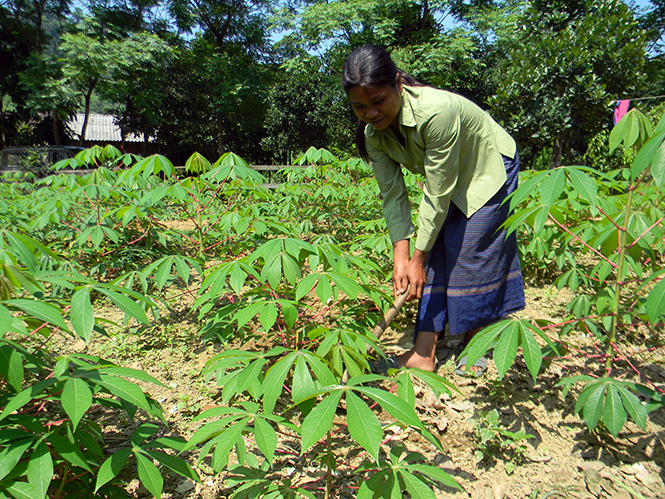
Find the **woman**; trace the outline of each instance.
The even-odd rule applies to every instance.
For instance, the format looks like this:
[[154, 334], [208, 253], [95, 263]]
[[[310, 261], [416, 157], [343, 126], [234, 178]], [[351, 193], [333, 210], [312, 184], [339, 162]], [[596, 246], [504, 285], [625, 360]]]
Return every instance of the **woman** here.
[[[354, 50], [348, 57], [343, 68], [342, 85], [359, 121], [356, 136], [356, 143], [360, 154], [372, 167], [383, 197], [383, 209], [393, 247], [393, 283], [395, 295], [403, 293], [410, 284], [409, 300], [420, 299], [415, 329], [415, 345], [409, 352], [380, 361], [372, 368], [385, 373], [388, 368], [411, 367], [434, 371], [436, 343], [447, 322], [450, 335], [464, 334], [465, 345], [478, 330], [526, 306], [514, 232], [508, 239], [500, 227], [509, 215], [508, 203], [502, 206], [502, 201], [516, 188], [519, 166], [515, 142], [491, 117], [472, 102], [456, 94], [424, 85], [397, 68], [385, 49], [370, 44]], [[410, 206], [401, 166], [424, 177], [423, 194], [418, 213], [418, 236], [412, 227]], [[466, 372], [480, 376], [486, 369], [486, 359], [482, 358]], [[465, 373], [466, 357], [457, 361], [458, 373]], [[410, 240], [416, 236], [414, 253], [410, 256]]]

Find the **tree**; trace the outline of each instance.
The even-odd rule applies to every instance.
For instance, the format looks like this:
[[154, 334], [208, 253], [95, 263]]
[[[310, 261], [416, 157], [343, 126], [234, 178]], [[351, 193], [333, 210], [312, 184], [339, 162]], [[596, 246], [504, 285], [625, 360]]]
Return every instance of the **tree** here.
[[331, 76], [318, 57], [302, 54], [299, 58], [294, 57], [278, 69], [275, 80], [268, 94], [268, 108], [265, 122], [266, 136], [261, 142], [262, 147], [267, 151], [271, 152], [275, 161], [289, 165], [294, 155], [305, 152], [309, 147], [324, 148], [333, 144], [342, 149], [351, 151], [352, 120], [353, 116], [340, 88], [338, 78]]
[[225, 149], [225, 137], [234, 132], [228, 128], [234, 125], [230, 119], [232, 112], [249, 99], [254, 99], [255, 105], [261, 101], [259, 95], [264, 85], [261, 64], [266, 62], [269, 51], [267, 36], [269, 30], [267, 20], [270, 3], [264, 0], [169, 0], [169, 9], [179, 29], [188, 32], [200, 29], [193, 47], [202, 63], [197, 72], [202, 84], [197, 91], [204, 92], [216, 116], [217, 155], [221, 155]]
[[52, 141], [58, 144], [61, 138], [60, 114], [54, 106], [40, 107], [51, 100], [42, 97], [49, 93], [44, 85], [53, 68], [43, 58], [44, 53], [51, 49], [61, 26], [68, 26], [69, 0], [8, 0], [0, 3], [0, 85], [0, 100], [1, 104], [0, 132], [3, 144], [21, 142], [29, 144]]
[[85, 116], [79, 143], [84, 143], [86, 133], [92, 95], [98, 89], [103, 95], [118, 99], [127, 96], [137, 74], [149, 67], [159, 58], [164, 57], [168, 50], [168, 46], [156, 36], [143, 33], [133, 34], [123, 37], [114, 30], [104, 26], [92, 19], [88, 19], [83, 23], [84, 29], [78, 32], [65, 34], [59, 47], [62, 76], [61, 84], [83, 99]]
[[640, 29], [633, 13], [626, 5], [617, 0], [591, 0], [574, 3], [555, 2], [551, 4], [541, 2], [532, 4], [525, 9], [514, 29], [519, 29], [519, 36], [509, 43], [505, 61], [497, 67], [498, 85], [496, 94], [490, 101], [493, 113], [514, 133], [527, 164], [546, 148], [552, 148], [551, 166], [560, 166], [564, 159], [571, 161], [585, 153], [587, 141], [601, 130], [611, 127], [611, 102], [637, 91], [643, 83], [643, 68], [645, 60], [646, 34]]

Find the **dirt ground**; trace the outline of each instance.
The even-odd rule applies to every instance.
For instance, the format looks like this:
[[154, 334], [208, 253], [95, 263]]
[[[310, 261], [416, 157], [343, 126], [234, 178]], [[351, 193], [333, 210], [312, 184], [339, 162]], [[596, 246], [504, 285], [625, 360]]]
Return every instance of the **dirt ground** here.
[[[401, 441], [409, 451], [417, 451], [452, 475], [463, 490], [435, 490], [437, 497], [484, 499], [600, 498], [623, 499], [664, 498], [665, 418], [662, 410], [651, 414], [645, 432], [629, 421], [616, 440], [607, 433], [589, 432], [584, 423], [573, 411], [575, 397], [562, 398], [560, 388], [555, 386], [575, 360], [554, 364], [534, 382], [524, 365], [513, 366], [503, 381], [499, 382], [493, 363], [489, 362], [487, 375], [476, 380], [455, 375], [454, 360], [460, 346], [454, 338], [443, 338], [437, 351], [438, 373], [454, 383], [462, 393], [437, 397], [427, 387], [416, 386], [418, 413], [431, 425], [446, 452], [441, 455], [415, 433], [392, 427], [392, 441]], [[143, 385], [162, 405], [169, 423], [166, 432], [189, 437], [197, 426], [190, 421], [205, 408], [218, 404], [215, 398], [218, 391], [213, 382], [207, 383], [201, 374], [206, 362], [224, 347], [203, 342], [192, 333], [197, 328], [183, 306], [182, 317], [156, 338], [123, 332], [107, 340], [95, 340], [89, 352], [130, 367], [144, 370], [161, 381], [165, 387]], [[171, 476], [166, 479], [164, 498], [225, 498], [231, 494], [225, 473], [214, 475], [204, 466], [199, 469], [202, 483]], [[554, 288], [527, 288], [527, 309], [517, 315], [524, 318], [557, 320], [569, 298]], [[398, 353], [411, 347], [413, 309], [406, 308], [381, 339], [387, 352]], [[497, 436], [482, 444], [479, 429], [488, 424], [485, 415], [494, 410], [498, 416], [497, 427], [514, 432], [521, 430], [530, 436], [522, 448], [510, 439]], [[661, 359], [652, 352], [642, 359], [648, 377], [659, 387], [665, 383]], [[321, 477], [321, 470], [295, 458], [291, 463], [281, 463], [283, 472], [295, 476]], [[354, 484], [343, 482], [341, 466], [337, 493], [339, 497], [354, 497]], [[136, 479], [129, 483], [129, 490], [138, 497], [149, 496]], [[347, 462], [352, 467], [360, 458], [349, 457]], [[322, 492], [314, 490], [316, 497], [324, 497]], [[117, 429], [130, 432], [131, 427]]]

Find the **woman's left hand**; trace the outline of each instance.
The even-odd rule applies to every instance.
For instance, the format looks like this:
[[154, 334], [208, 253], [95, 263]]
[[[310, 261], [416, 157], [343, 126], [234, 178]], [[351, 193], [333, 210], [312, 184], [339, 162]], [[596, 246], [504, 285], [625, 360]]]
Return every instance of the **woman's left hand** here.
[[425, 263], [427, 258], [427, 253], [415, 250], [406, 268], [406, 274], [410, 287], [410, 292], [407, 301], [409, 301], [422, 298], [423, 291], [426, 281]]

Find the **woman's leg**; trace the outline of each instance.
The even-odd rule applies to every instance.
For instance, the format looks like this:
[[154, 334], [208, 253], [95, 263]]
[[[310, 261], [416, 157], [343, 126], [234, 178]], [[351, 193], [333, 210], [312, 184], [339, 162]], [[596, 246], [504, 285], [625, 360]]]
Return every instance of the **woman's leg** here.
[[435, 372], [435, 355], [436, 345], [439, 337], [439, 333], [432, 332], [420, 331], [416, 337], [414, 347], [409, 351], [396, 357], [402, 366], [409, 368], [416, 368], [428, 371]]
[[[414, 347], [409, 351], [396, 357], [401, 365], [408, 368], [417, 368], [428, 371], [434, 372], [436, 367], [435, 353], [436, 346], [440, 333], [420, 331], [417, 336]], [[480, 332], [480, 328], [465, 333], [464, 338], [464, 346], [466, 346], [476, 333]], [[475, 372], [483, 371], [480, 366], [472, 366], [471, 370]], [[464, 371], [467, 365], [460, 365], [460, 370]]]

